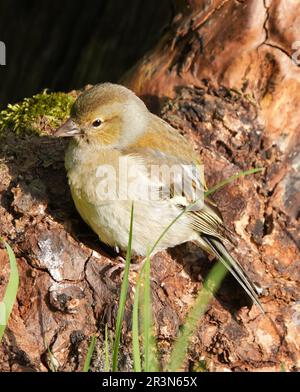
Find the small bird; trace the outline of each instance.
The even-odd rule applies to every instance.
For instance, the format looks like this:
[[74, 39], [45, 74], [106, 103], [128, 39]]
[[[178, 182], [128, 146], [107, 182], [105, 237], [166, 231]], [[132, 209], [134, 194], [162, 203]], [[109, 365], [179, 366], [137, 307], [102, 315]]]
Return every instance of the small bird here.
[[[148, 250], [171, 222], [185, 209], [187, 210], [169, 229], [154, 250], [158, 251], [190, 241], [222, 261], [227, 268], [263, 313], [263, 308], [258, 298], [261, 289], [254, 284], [238, 261], [232, 257], [227, 249], [234, 244], [232, 234], [224, 225], [222, 217], [215, 203], [207, 198], [201, 201], [195, 198], [195, 194], [199, 195], [206, 189], [203, 173], [197, 169], [199, 165], [199, 159], [193, 148], [179, 132], [162, 119], [148, 111], [143, 101], [130, 90], [123, 86], [109, 83], [97, 84], [82, 93], [75, 102], [71, 110], [70, 118], [55, 132], [54, 136], [72, 138], [68, 146], [65, 157], [65, 165], [72, 196], [76, 207], [83, 220], [89, 225], [104, 243], [121, 250], [126, 250], [128, 242], [132, 202], [134, 206], [132, 249], [133, 254], [145, 256]], [[173, 171], [171, 177], [163, 176], [157, 168], [175, 168], [190, 182], [190, 186], [183, 186], [182, 176]], [[190, 208], [191, 202], [195, 205]]]

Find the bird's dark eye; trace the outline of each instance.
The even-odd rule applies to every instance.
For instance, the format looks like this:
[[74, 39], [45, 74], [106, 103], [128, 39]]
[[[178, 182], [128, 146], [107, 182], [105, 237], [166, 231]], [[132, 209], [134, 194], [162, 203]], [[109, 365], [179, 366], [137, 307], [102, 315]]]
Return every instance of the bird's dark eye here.
[[102, 122], [101, 121], [100, 119], [95, 119], [97, 120], [94, 120], [93, 124], [92, 122], [93, 127], [97, 128], [98, 127], [100, 126]]

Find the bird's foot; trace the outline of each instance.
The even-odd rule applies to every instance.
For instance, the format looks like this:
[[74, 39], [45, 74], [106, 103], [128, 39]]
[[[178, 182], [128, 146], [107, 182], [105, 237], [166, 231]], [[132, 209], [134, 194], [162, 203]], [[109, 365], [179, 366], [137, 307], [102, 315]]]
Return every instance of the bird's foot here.
[[[126, 261], [122, 256], [118, 256], [116, 259], [116, 264], [111, 267], [106, 271], [105, 275], [111, 280], [112, 280], [114, 273], [119, 270], [121, 271], [120, 276], [122, 280], [124, 275], [125, 269]], [[145, 263], [146, 259], [145, 257], [141, 262], [135, 263], [131, 263], [129, 273], [131, 272], [140, 273]]]
[[123, 270], [124, 272], [126, 260], [123, 257], [119, 256], [116, 259], [116, 264], [111, 267], [106, 271], [105, 275], [111, 280], [112, 280], [113, 274], [116, 272], [114, 271]]

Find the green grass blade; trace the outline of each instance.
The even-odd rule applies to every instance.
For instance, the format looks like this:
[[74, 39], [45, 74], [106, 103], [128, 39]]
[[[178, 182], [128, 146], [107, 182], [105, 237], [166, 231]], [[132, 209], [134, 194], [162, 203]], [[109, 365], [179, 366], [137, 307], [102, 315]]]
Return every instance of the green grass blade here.
[[143, 267], [139, 275], [138, 280], [135, 286], [135, 291], [133, 307], [132, 318], [132, 335], [133, 357], [133, 361], [134, 371], [137, 372], [142, 372], [141, 363], [140, 345], [139, 340], [139, 308], [140, 294], [140, 290], [144, 269], [143, 271]]
[[260, 172], [264, 170], [264, 168], [255, 168], [246, 171], [240, 172], [220, 182], [216, 185], [205, 192], [205, 197], [206, 197], [220, 189], [228, 184], [241, 177], [257, 173], [258, 172]]
[[127, 249], [125, 266], [123, 279], [121, 287], [121, 291], [117, 316], [116, 328], [114, 345], [113, 350], [112, 371], [117, 371], [118, 367], [118, 356], [119, 352], [120, 340], [122, 329], [122, 325], [124, 314], [127, 295], [129, 283], [129, 275], [131, 256], [132, 237], [133, 231], [133, 221], [134, 207], [132, 203], [131, 211], [129, 236]]
[[[186, 213], [186, 210], [182, 210], [182, 212], [175, 217], [167, 227], [166, 227], [150, 249], [149, 256], [151, 256], [151, 255], [154, 251], [161, 240], [172, 226], [173, 226], [180, 217]], [[194, 204], [193, 202], [192, 204]]]
[[50, 370], [53, 372], [57, 372], [57, 366], [55, 362], [55, 358], [52, 352], [51, 351], [50, 347], [47, 344], [47, 348], [49, 360], [50, 363], [49, 364]]
[[[204, 288], [199, 295], [190, 315], [187, 326], [177, 344], [174, 348], [174, 353], [171, 359], [170, 366], [173, 370], [179, 368], [184, 360], [190, 337], [196, 327], [193, 323], [195, 323], [195, 314], [199, 318], [204, 312], [209, 302], [213, 295], [213, 292], [209, 292]], [[204, 196], [206, 197], [220, 189], [238, 178], [263, 171], [263, 168], [255, 168], [246, 171], [240, 172], [219, 183], [205, 192]], [[198, 199], [191, 203], [180, 213], [179, 213], [163, 231], [151, 248], [148, 257], [152, 254], [161, 240], [172, 226], [181, 218], [181, 216], [191, 209], [200, 199]], [[218, 263], [212, 270], [208, 278], [208, 282], [213, 279], [214, 274], [216, 274], [215, 286], [218, 288], [226, 274], [227, 271], [222, 264]], [[147, 360], [145, 367], [146, 372], [149, 365]], [[145, 351], [149, 349], [147, 341]]]
[[150, 331], [152, 326], [151, 319], [152, 317], [150, 301], [150, 262], [150, 258], [147, 256], [145, 263], [144, 281], [143, 300], [143, 335], [144, 357], [144, 369], [147, 373], [149, 371], [150, 355]]
[[176, 341], [170, 357], [169, 363], [167, 367], [167, 371], [177, 371], [181, 369], [184, 363], [190, 340], [194, 334], [199, 320], [206, 310], [208, 305], [214, 294], [220, 286], [227, 272], [225, 266], [219, 261], [212, 269], [205, 281], [203, 287], [200, 291], [193, 306], [189, 312], [180, 334]]
[[109, 344], [108, 331], [108, 327], [106, 323], [105, 328], [105, 365], [104, 370], [105, 372], [109, 372], [110, 370], [109, 350]]
[[153, 330], [152, 314], [151, 287], [151, 278], [150, 273], [151, 269], [150, 262], [150, 254], [148, 251], [147, 255], [144, 268], [144, 279], [143, 302], [143, 334], [144, 356], [144, 372], [150, 372], [148, 371], [154, 372], [159, 370], [158, 361], [158, 357], [156, 347], [156, 341], [154, 337]]
[[95, 334], [92, 338], [88, 348], [88, 351], [86, 356], [84, 365], [83, 370], [83, 372], [88, 372], [90, 368], [91, 361], [93, 353], [94, 353], [96, 342], [96, 337]]
[[286, 367], [284, 362], [281, 362], [280, 365], [280, 372], [286, 372]]
[[16, 260], [14, 253], [9, 244], [3, 241], [0, 236], [0, 241], [4, 242], [9, 259], [10, 265], [10, 274], [8, 283], [2, 302], [0, 302], [0, 343], [2, 339], [8, 321], [15, 302], [19, 285], [19, 275]]

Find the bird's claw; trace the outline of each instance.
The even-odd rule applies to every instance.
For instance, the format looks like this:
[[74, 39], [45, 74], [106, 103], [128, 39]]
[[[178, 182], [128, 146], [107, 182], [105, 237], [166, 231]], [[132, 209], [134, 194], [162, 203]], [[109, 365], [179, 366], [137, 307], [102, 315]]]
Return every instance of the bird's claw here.
[[[123, 278], [125, 270], [126, 261], [123, 257], [119, 256], [116, 259], [116, 264], [111, 267], [106, 271], [105, 275], [111, 280], [112, 280], [112, 276], [116, 270], [121, 270], [120, 279], [124, 279]], [[146, 260], [146, 258], [141, 261], [142, 262], [132, 264], [131, 262], [130, 267], [130, 272], [140, 273], [143, 267]]]

